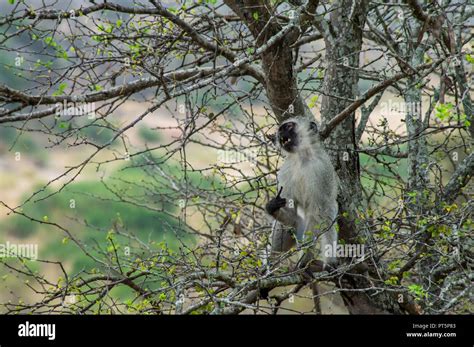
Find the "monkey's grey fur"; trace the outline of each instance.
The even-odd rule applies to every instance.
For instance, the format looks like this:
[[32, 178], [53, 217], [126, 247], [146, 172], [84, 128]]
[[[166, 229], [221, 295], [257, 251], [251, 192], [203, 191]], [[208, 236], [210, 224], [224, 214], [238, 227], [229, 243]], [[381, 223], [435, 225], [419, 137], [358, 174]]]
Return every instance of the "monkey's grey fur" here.
[[[337, 234], [335, 226], [338, 208], [336, 199], [337, 195], [338, 179], [328, 155], [320, 141], [316, 123], [302, 117], [296, 117], [287, 120], [281, 124], [275, 137], [275, 143], [282, 151], [286, 158], [278, 173], [278, 183], [279, 195], [267, 203], [267, 211], [278, 221], [274, 226], [272, 234], [272, 254], [289, 250], [297, 241], [300, 245], [308, 242], [311, 246], [300, 261], [304, 267], [310, 260], [314, 259], [313, 251], [316, 238], [320, 239], [321, 253], [321, 258], [324, 263], [334, 265], [337, 259], [325, 255], [325, 245], [332, 245], [337, 242]], [[283, 227], [280, 223], [296, 230], [296, 240], [289, 228]]]

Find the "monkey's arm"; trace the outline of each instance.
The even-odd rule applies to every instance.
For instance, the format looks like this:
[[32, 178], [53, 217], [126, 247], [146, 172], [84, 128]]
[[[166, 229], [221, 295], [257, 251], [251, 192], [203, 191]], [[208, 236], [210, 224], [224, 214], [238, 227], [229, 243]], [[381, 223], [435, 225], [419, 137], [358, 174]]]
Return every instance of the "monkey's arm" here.
[[285, 225], [289, 227], [296, 228], [297, 228], [300, 223], [301, 225], [301, 221], [299, 221], [299, 217], [296, 213], [296, 209], [292, 208], [284, 207], [278, 210], [273, 214], [272, 215], [276, 220]]
[[290, 227], [297, 228], [297, 226], [301, 224], [301, 221], [297, 213], [296, 205], [292, 208], [286, 206], [287, 201], [285, 198], [281, 198], [280, 193], [281, 195], [281, 188], [278, 195], [267, 203], [266, 208], [267, 212], [278, 221], [283, 224]]

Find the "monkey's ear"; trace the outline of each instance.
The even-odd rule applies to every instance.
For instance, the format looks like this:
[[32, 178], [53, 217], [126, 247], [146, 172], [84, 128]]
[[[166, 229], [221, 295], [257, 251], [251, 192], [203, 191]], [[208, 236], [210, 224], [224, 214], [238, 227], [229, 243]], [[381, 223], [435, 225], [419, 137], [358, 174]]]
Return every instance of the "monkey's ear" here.
[[314, 132], [312, 133], [317, 134], [318, 132], [318, 126], [316, 122], [312, 121], [311, 120], [309, 127], [311, 132]]

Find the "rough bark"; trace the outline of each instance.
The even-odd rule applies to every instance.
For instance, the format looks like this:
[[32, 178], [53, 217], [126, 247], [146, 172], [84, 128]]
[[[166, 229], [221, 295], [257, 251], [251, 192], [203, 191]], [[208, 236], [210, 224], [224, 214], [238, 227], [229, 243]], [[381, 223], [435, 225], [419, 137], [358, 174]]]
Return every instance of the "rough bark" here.
[[[354, 7], [352, 1], [345, 1], [335, 4], [329, 22], [321, 26], [326, 45], [326, 68], [323, 88], [322, 109], [321, 114], [323, 123], [327, 123], [353, 103], [358, 97], [358, 79], [359, 53], [362, 43], [362, 32], [367, 11], [367, 1], [359, 1]], [[361, 204], [359, 159], [356, 151], [355, 120], [354, 111], [344, 119], [327, 135], [327, 145], [337, 172], [341, 181], [341, 190], [338, 201], [340, 210], [339, 224], [340, 236], [346, 243], [354, 243], [358, 241], [359, 231], [356, 222], [357, 211]], [[262, 53], [262, 65], [265, 75], [265, 91], [279, 122], [293, 115], [289, 110], [293, 109], [293, 114], [314, 117], [300, 96], [293, 64], [293, 54], [290, 46], [296, 39], [295, 32], [291, 32], [280, 44]], [[402, 309], [393, 296], [385, 292], [374, 295], [373, 284], [366, 273], [346, 273], [337, 281], [337, 285], [343, 289], [343, 298], [350, 314], [403, 313]], [[226, 0], [225, 2], [247, 25], [260, 47], [268, 39], [282, 29], [271, 14], [271, 7], [266, 1], [246, 0]], [[309, 11], [303, 11], [307, 17]]]
[[[411, 200], [409, 204], [410, 212], [414, 215], [421, 215], [426, 205], [426, 189], [429, 182], [428, 167], [429, 159], [428, 154], [426, 136], [421, 136], [424, 130], [424, 125], [421, 107], [422, 102], [421, 97], [421, 90], [417, 86], [418, 79], [417, 76], [411, 76], [408, 80], [406, 93], [404, 98], [407, 109], [405, 120], [407, 132], [409, 138], [408, 145], [408, 173], [407, 190], [416, 194], [415, 198]], [[420, 46], [413, 51], [406, 52], [411, 55], [410, 66], [419, 66], [423, 61], [424, 51]]]
[[[352, 1], [341, 1], [331, 14], [328, 26], [320, 28], [324, 31], [326, 47], [325, 64], [326, 68], [323, 86], [323, 92], [321, 116], [323, 123], [327, 123], [349, 106], [358, 97], [358, 79], [359, 55], [362, 45], [362, 31], [366, 19], [367, 7], [367, 1], [359, 1], [356, 6], [352, 6]], [[340, 191], [338, 200], [339, 208], [339, 237], [347, 243], [357, 243], [361, 232], [356, 222], [358, 212], [362, 205], [360, 178], [359, 157], [356, 151], [358, 142], [355, 135], [355, 113], [351, 112], [328, 136], [326, 143], [340, 180]], [[371, 289], [373, 285], [366, 274], [345, 274], [338, 285], [346, 290], [342, 294], [346, 306], [351, 314], [402, 313], [402, 309], [392, 296], [385, 293], [374, 294], [371, 290], [363, 291], [351, 290], [364, 288]]]
[[[265, 75], [265, 89], [272, 108], [279, 122], [294, 115], [301, 115], [310, 116], [311, 113], [299, 94], [296, 78], [296, 73], [293, 67], [293, 54], [291, 46], [296, 40], [299, 34], [298, 28], [289, 32], [280, 44], [273, 47], [262, 54], [262, 65]], [[225, 2], [245, 23], [256, 40], [258, 46], [264, 45], [268, 39], [278, 33], [282, 28], [281, 26], [272, 15], [271, 10], [272, 6], [268, 1], [248, 0], [225, 0]]]

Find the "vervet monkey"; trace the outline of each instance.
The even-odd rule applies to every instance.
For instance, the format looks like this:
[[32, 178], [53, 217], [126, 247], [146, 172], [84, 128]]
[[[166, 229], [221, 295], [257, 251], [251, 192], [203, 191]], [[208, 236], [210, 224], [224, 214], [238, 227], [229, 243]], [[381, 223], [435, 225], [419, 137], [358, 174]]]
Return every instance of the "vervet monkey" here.
[[[303, 117], [294, 117], [282, 123], [273, 139], [277, 147], [281, 149], [286, 158], [278, 173], [278, 195], [266, 204], [266, 211], [276, 219], [273, 229], [271, 242], [272, 254], [287, 251], [297, 243], [301, 245], [310, 244], [308, 250], [300, 260], [300, 266], [304, 267], [315, 257], [313, 253], [316, 239], [320, 240], [321, 250], [321, 259], [325, 265], [335, 266], [336, 258], [325, 255], [326, 245], [332, 245], [337, 242], [337, 234], [335, 226], [338, 210], [337, 201], [338, 179], [327, 153], [323, 147], [318, 134], [318, 127], [315, 122]], [[296, 230], [295, 235], [291, 229]]]

